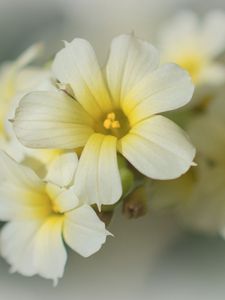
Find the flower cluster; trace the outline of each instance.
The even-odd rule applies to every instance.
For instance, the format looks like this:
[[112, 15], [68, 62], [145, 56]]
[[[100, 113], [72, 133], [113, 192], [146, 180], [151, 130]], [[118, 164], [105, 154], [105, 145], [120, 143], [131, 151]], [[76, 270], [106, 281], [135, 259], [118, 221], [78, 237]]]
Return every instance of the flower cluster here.
[[[171, 57], [172, 52], [175, 61], [188, 69], [196, 85], [195, 94], [191, 105], [188, 105], [185, 110], [181, 112], [182, 118], [176, 113], [172, 117], [182, 124], [189, 134], [197, 149], [196, 161], [199, 167], [192, 169], [177, 180], [173, 181], [159, 182], [160, 181], [151, 182], [151, 207], [153, 211], [158, 212], [171, 213], [178, 219], [182, 226], [208, 234], [221, 234], [224, 238], [225, 226], [225, 162], [224, 158], [225, 136], [225, 125], [224, 121], [225, 117], [225, 99], [224, 94], [225, 72], [224, 58], [225, 48], [225, 13], [218, 11], [214, 11], [207, 14], [204, 19], [200, 22], [195, 14], [191, 12], [186, 12], [179, 15], [167, 26], [162, 31], [160, 38], [161, 43], [168, 47], [164, 53], [164, 57]], [[178, 46], [173, 48], [169, 46], [173, 38], [177, 38]], [[206, 62], [203, 64], [197, 63], [196, 57]], [[184, 45], [185, 50], [181, 50]]]
[[181, 107], [190, 101], [194, 88], [189, 74], [177, 65], [172, 63], [160, 65], [158, 51], [150, 44], [131, 35], [121, 35], [112, 41], [108, 61], [103, 73], [100, 67], [93, 49], [87, 41], [82, 39], [75, 39], [56, 54], [50, 68], [44, 68], [40, 71], [26, 66], [38, 53], [37, 45], [33, 47], [14, 63], [10, 63], [10, 70], [14, 71], [13, 76], [7, 78], [8, 82], [5, 88], [11, 87], [13, 82], [18, 82], [22, 71], [29, 74], [26, 87], [22, 94], [18, 93], [16, 84], [7, 99], [2, 98], [2, 102], [12, 106], [10, 119], [9, 130], [3, 130], [7, 140], [2, 143], [5, 151], [0, 154], [1, 175], [0, 192], [0, 219], [9, 223], [1, 230], [1, 254], [11, 265], [13, 270], [28, 276], [37, 274], [55, 281], [62, 276], [66, 259], [65, 243], [84, 257], [88, 256], [98, 251], [109, 233], [105, 228], [116, 205], [123, 200], [125, 214], [136, 217], [145, 213], [145, 194], [142, 190], [146, 183], [146, 178], [161, 179], [174, 179], [186, 172], [194, 162], [195, 150], [184, 131], [160, 113]]
[[[198, 219], [199, 210], [195, 207], [205, 205], [197, 199], [209, 197], [222, 182], [217, 181], [218, 176], [224, 178], [225, 163], [221, 144], [225, 142], [223, 131], [224, 121], [222, 100], [212, 101], [218, 87], [225, 79], [224, 67], [215, 59], [225, 48], [225, 34], [219, 38], [214, 32], [225, 24], [225, 16], [218, 12], [210, 13], [200, 25], [194, 13], [187, 12], [177, 17], [159, 36], [159, 47], [162, 51], [163, 63], [160, 63], [159, 51], [152, 45], [132, 35], [121, 35], [113, 39], [105, 69], [100, 68], [95, 52], [87, 40], [76, 38], [71, 42], [65, 42], [64, 48], [57, 53], [53, 61], [41, 67], [29, 66], [40, 54], [40, 45], [34, 45], [15, 61], [2, 67], [0, 79], [0, 101], [1, 105], [0, 128], [1, 137], [0, 168], [0, 220], [7, 223], [3, 226], [0, 238], [1, 255], [8, 261], [12, 269], [26, 276], [39, 275], [57, 282], [62, 277], [67, 257], [65, 244], [86, 258], [98, 251], [111, 233], [106, 229], [116, 207], [122, 203], [124, 215], [130, 218], [146, 214], [148, 197], [152, 211], [164, 209], [172, 206], [177, 216], [183, 220]], [[199, 149], [198, 168], [189, 168], [194, 165], [195, 149], [186, 133], [176, 122], [186, 129]], [[217, 86], [208, 93], [198, 93], [199, 89], [209, 84]], [[197, 87], [192, 105], [188, 105], [194, 92], [193, 81]], [[213, 176], [215, 188], [208, 184]], [[181, 112], [170, 112], [184, 106]], [[217, 202], [222, 202], [222, 191]], [[201, 134], [205, 127], [208, 135]], [[207, 138], [211, 139], [209, 147]]]

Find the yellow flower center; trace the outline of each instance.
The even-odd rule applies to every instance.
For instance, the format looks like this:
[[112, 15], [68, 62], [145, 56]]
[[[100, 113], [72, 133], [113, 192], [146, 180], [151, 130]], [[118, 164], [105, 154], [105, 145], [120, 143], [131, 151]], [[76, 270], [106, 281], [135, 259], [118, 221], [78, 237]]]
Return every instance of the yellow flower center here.
[[95, 128], [96, 132], [97, 132], [108, 135], [112, 135], [118, 138], [120, 138], [127, 134], [130, 128], [129, 122], [127, 117], [125, 115], [121, 110], [116, 110], [110, 112], [103, 115], [98, 124], [95, 124]]
[[54, 215], [59, 215], [63, 216], [64, 215], [61, 211], [60, 203], [57, 199], [58, 196], [60, 191], [58, 187], [57, 188], [54, 184], [48, 183], [47, 182], [45, 189], [46, 203], [47, 205], [49, 210], [49, 214]]
[[53, 213], [58, 215], [62, 214], [60, 212], [60, 209], [58, 205], [53, 202], [55, 201], [51, 201], [51, 208]]
[[120, 128], [120, 123], [117, 119], [116, 121], [116, 114], [113, 112], [109, 113], [108, 113], [106, 118], [103, 123], [103, 126], [107, 129], [116, 129]]

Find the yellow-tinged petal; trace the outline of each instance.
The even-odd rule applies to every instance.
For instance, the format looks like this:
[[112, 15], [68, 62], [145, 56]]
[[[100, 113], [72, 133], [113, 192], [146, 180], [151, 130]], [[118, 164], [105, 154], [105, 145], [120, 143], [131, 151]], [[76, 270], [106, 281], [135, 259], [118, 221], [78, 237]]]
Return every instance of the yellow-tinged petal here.
[[15, 94], [19, 94], [21, 99], [21, 93], [27, 93], [31, 91], [44, 90], [46, 86], [46, 90], [56, 90], [56, 89], [51, 78], [51, 74], [49, 70], [41, 67], [32, 67], [28, 67], [23, 69], [18, 72], [16, 77], [15, 84], [15, 89], [16, 87]]
[[37, 268], [34, 263], [35, 234], [37, 233], [42, 224], [43, 224], [44, 220], [34, 220], [30, 221], [13, 221], [9, 223], [4, 226], [0, 236], [0, 244], [1, 254], [4, 259], [11, 265], [11, 272], [18, 272], [25, 276], [32, 276], [37, 273]]
[[53, 280], [56, 286], [58, 279], [63, 276], [65, 266], [67, 258], [67, 254], [63, 243], [62, 236], [62, 232], [64, 217], [59, 215], [60, 216], [52, 216], [48, 218], [40, 228], [34, 238], [35, 242], [34, 255], [34, 264], [37, 270], [37, 274], [38, 274], [45, 278]]
[[113, 39], [111, 46], [109, 58], [106, 68], [107, 78], [108, 85], [114, 102], [117, 107], [125, 97], [132, 87], [142, 80], [144, 76], [152, 71], [158, 67], [159, 61], [159, 55], [157, 50], [150, 44], [146, 42], [139, 39], [132, 35], [122, 35]]
[[63, 232], [64, 239], [67, 244], [75, 251], [81, 255], [87, 257], [93, 254], [98, 251], [105, 242], [107, 235], [111, 234], [105, 229], [105, 225], [97, 216], [95, 212], [89, 205], [84, 205], [80, 207], [65, 214], [65, 218]]
[[36, 175], [32, 170], [17, 163], [7, 155], [3, 152], [0, 152], [0, 158], [1, 176], [2, 176], [0, 184], [0, 219], [5, 221], [7, 220], [38, 219], [46, 217], [50, 213], [51, 209], [49, 200], [45, 192], [45, 186]]
[[179, 108], [188, 103], [193, 95], [194, 87], [189, 74], [178, 66], [174, 64], [165, 64], [147, 76], [130, 90], [123, 102], [123, 107], [124, 111], [128, 117], [131, 125], [132, 125], [143, 119], [155, 114]]
[[78, 102], [68, 96], [63, 92], [45, 92], [41, 91], [39, 92], [34, 92], [27, 95], [22, 99], [16, 113], [14, 124], [14, 128], [17, 136], [21, 143], [22, 143], [26, 146], [34, 148], [50, 148], [71, 149], [83, 146], [93, 131], [91, 127], [93, 121], [83, 109]]
[[93, 134], [88, 141], [83, 151], [80, 159], [75, 177], [75, 187], [78, 198], [89, 204], [96, 203], [100, 208], [102, 204], [112, 204], [118, 201], [122, 193], [121, 181], [118, 168], [116, 150], [117, 139], [111, 135], [106, 136], [99, 134]]
[[225, 66], [220, 63], [210, 63], [212, 64], [207, 64], [201, 71], [199, 74], [199, 76], [198, 80], [203, 84], [215, 85], [219, 86], [225, 82]]
[[86, 40], [80, 39], [75, 39], [70, 43], [66, 43], [65, 48], [58, 52], [53, 63], [53, 72], [56, 78], [62, 83], [69, 84], [72, 88], [76, 98], [89, 114], [96, 118], [102, 114], [102, 112], [106, 112], [111, 110], [111, 101], [98, 64], [96, 56], [92, 47]]
[[58, 279], [62, 277], [67, 257], [66, 251], [62, 239], [62, 228], [63, 218], [60, 216], [53, 216], [45, 220], [24, 222], [26, 221], [9, 222], [3, 229], [1, 236], [1, 253], [6, 260], [10, 263], [13, 272], [18, 272], [26, 276], [31, 276], [35, 274], [38, 274], [48, 279], [52, 279], [56, 284]]
[[13, 186], [13, 184], [19, 186], [33, 189], [34, 188], [38, 189], [38, 188], [42, 189], [43, 188], [43, 184], [39, 177], [29, 168], [18, 163], [7, 155], [6, 153], [0, 150], [0, 158], [1, 178], [2, 178], [1, 182], [10, 182]]
[[51, 213], [51, 204], [48, 198], [43, 190], [35, 189], [36, 187], [32, 189], [28, 189], [24, 187], [16, 185], [10, 182], [4, 182], [0, 184], [0, 221], [17, 220], [26, 220], [39, 219], [43, 218], [47, 216]]
[[179, 128], [176, 124], [164, 117], [160, 116], [155, 116], [141, 122], [131, 129], [130, 133], [120, 140], [118, 144], [118, 148], [119, 150], [135, 168], [148, 177], [156, 179], [172, 179], [178, 177], [189, 169], [192, 163], [195, 153], [195, 149], [190, 143], [186, 135], [183, 130]]
[[189, 71], [193, 79], [196, 84], [218, 84], [222, 81], [221, 72], [222, 70], [216, 68], [212, 68], [212, 72], [208, 71], [214, 59], [221, 54], [222, 54], [225, 48], [225, 13], [218, 10], [210, 12], [200, 19], [194, 12], [189, 11], [185, 11], [178, 14], [165, 24], [159, 36], [159, 40], [160, 46], [163, 51], [162, 53], [163, 61], [170, 62], [174, 62], [178, 64]]
[[76, 207], [80, 204], [80, 200], [77, 197], [75, 192], [75, 188], [76, 187], [72, 186], [69, 188], [63, 188], [58, 186], [51, 183], [47, 183], [46, 188], [47, 193], [49, 196], [51, 200], [51, 206], [52, 210], [56, 213], [63, 213], [70, 210], [75, 208]]

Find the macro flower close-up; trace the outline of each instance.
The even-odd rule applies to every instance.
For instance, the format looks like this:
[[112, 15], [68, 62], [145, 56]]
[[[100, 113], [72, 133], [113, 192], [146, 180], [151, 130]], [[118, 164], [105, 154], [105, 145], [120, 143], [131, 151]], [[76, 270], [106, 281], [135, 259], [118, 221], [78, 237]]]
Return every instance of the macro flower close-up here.
[[[93, 50], [87, 41], [78, 38], [69, 43], [65, 43], [65, 48], [56, 55], [52, 68], [55, 79], [64, 86], [61, 90], [54, 92], [32, 92], [23, 98], [16, 112], [14, 126], [17, 137], [26, 146], [36, 148], [49, 148], [72, 149], [84, 147], [80, 160], [76, 177], [78, 195], [86, 194], [91, 203], [104, 204], [112, 204], [119, 200], [122, 193], [116, 156], [118, 150], [137, 170], [149, 177], [157, 179], [168, 179], [178, 177], [191, 166], [195, 151], [183, 132], [173, 123], [164, 117], [156, 114], [178, 108], [190, 101], [193, 91], [193, 86], [187, 73], [174, 64], [167, 64], [159, 67], [159, 56], [157, 50], [151, 45], [132, 36], [122, 35], [113, 40], [106, 68], [107, 86], [103, 78]], [[92, 189], [95, 184], [97, 189]]]
[[[12, 271], [20, 273], [27, 276], [38, 274], [48, 279], [52, 279], [56, 285], [57, 280], [63, 276], [64, 267], [67, 259], [67, 255], [63, 241], [82, 256], [86, 257], [98, 251], [109, 233], [105, 230], [105, 224], [99, 220], [93, 209], [85, 203], [80, 202], [78, 198], [74, 197], [73, 192], [74, 187], [71, 184], [77, 165], [77, 158], [75, 154], [64, 154], [66, 163], [62, 164], [62, 159], [55, 165], [53, 177], [51, 170], [47, 177], [49, 181], [42, 181], [30, 168], [18, 164], [8, 156], [2, 152], [0, 155], [0, 160], [2, 171], [2, 177], [0, 187], [0, 206], [1, 210], [0, 215], [0, 220], [9, 221], [3, 229], [0, 237], [1, 243], [1, 253], [11, 265]], [[60, 180], [65, 185], [59, 186], [53, 182]]]
[[224, 299], [225, 289], [223, 279], [225, 275], [225, 32], [225, 3], [221, 0], [181, 0], [152, 1], [140, 0], [109, 1], [97, 0], [21, 0], [19, 4], [14, 0], [0, 0], [0, 32], [2, 40], [0, 52], [0, 296], [7, 300], [73, 300], [108, 299], [201, 300]]

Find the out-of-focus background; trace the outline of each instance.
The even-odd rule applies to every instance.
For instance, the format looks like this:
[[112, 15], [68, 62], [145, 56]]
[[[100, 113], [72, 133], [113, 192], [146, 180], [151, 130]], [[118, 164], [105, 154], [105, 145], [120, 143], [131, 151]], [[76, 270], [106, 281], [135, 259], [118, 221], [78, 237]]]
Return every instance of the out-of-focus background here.
[[[0, 259], [0, 299], [11, 300], [31, 300], [41, 299], [45, 300], [72, 299], [86, 300], [93, 299], [125, 299], [184, 300], [188, 299], [197, 300], [225, 299], [225, 243], [222, 239], [214, 237], [210, 238], [182, 233], [174, 222], [170, 218], [151, 216], [151, 212], [141, 220], [127, 221], [118, 214], [114, 219], [110, 229], [114, 234], [116, 238], [110, 238], [102, 250], [91, 258], [84, 259], [71, 252], [64, 277], [56, 288], [52, 288], [52, 283], [38, 277], [26, 278], [16, 274], [12, 275], [8, 273], [9, 266]], [[70, 40], [78, 36], [88, 39], [94, 46], [101, 61], [104, 62], [110, 41], [115, 35], [134, 31], [137, 35], [150, 41], [154, 39], [155, 30], [161, 23], [165, 19], [181, 9], [191, 8], [201, 14], [215, 8], [225, 8], [224, 0], [135, 0], [38, 0], [0, 0], [0, 35], [1, 39], [0, 56], [0, 61], [13, 59], [31, 44], [38, 41], [44, 41], [46, 45], [46, 57], [52, 54], [62, 46], [61, 40]]]
[[112, 1], [108, 0], [22, 0], [18, 1], [12, 0], [0, 0], [0, 34], [1, 38], [0, 61], [14, 57], [32, 43], [38, 40], [47, 42], [49, 53], [56, 50], [62, 46], [60, 40], [71, 40], [75, 37], [79, 36], [87, 39], [93, 44], [100, 58], [104, 52], [106, 54], [111, 39], [118, 34], [134, 32], [139, 36], [145, 39], [151, 40], [154, 36], [157, 27], [163, 20], [172, 15], [177, 11], [190, 8], [202, 15], [211, 9], [216, 9], [225, 8], [225, 4], [224, 0], [138, 0], [116, 0]]

